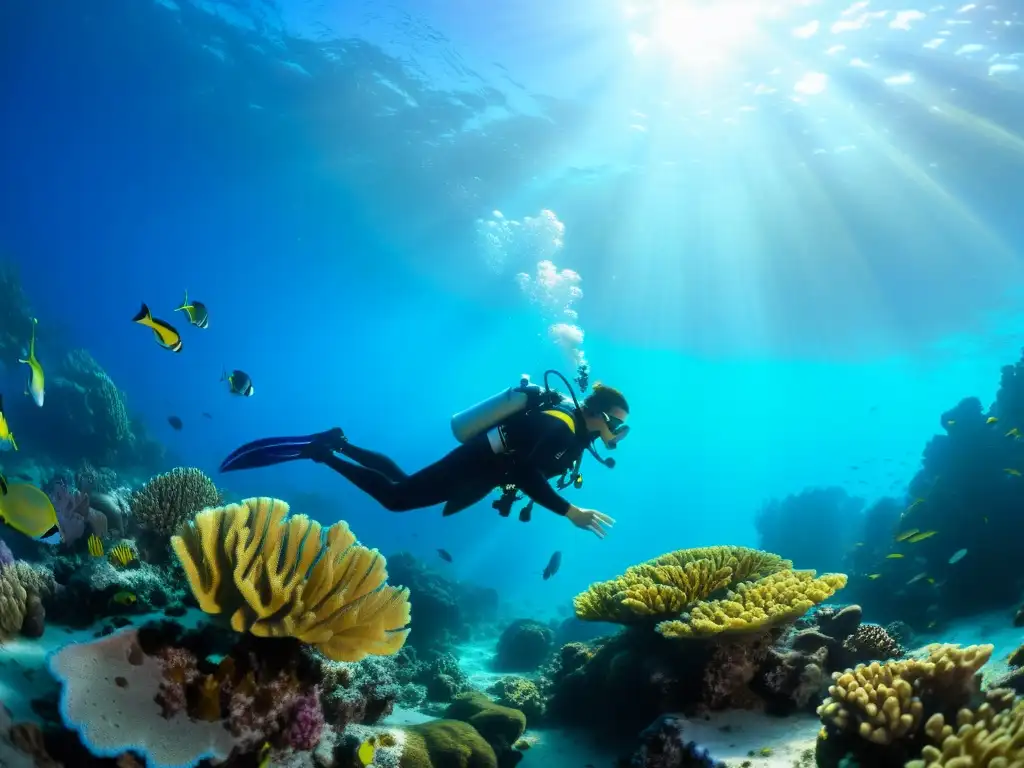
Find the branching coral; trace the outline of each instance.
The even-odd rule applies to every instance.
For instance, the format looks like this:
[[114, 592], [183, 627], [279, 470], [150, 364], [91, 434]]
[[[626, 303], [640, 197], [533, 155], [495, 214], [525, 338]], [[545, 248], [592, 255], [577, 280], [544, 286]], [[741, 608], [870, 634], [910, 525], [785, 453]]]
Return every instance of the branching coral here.
[[205, 613], [228, 615], [233, 629], [263, 637], [294, 637], [315, 647], [332, 660], [356, 661], [370, 654], [385, 655], [395, 654], [406, 641], [410, 612], [407, 590], [386, 585], [386, 562], [379, 552], [358, 545], [346, 523], [340, 521], [328, 528], [323, 538], [320, 524], [303, 515], [289, 516], [286, 502], [268, 498], [253, 499], [199, 513], [172, 538], [172, 546], [185, 570], [192, 591]]
[[144, 527], [159, 534], [170, 536], [184, 523], [200, 510], [220, 504], [220, 495], [213, 481], [198, 469], [178, 467], [167, 473], [153, 477], [133, 494], [130, 506], [135, 519]]
[[798, 571], [786, 570], [771, 574], [757, 581], [739, 584], [722, 599], [699, 602], [679, 619], [660, 623], [657, 628], [660, 633], [669, 638], [708, 637], [724, 633], [757, 631], [795, 620], [816, 604], [825, 601], [846, 584], [846, 576], [842, 574], [826, 574], [816, 578], [814, 571]]
[[762, 577], [791, 568], [793, 564], [774, 554], [743, 547], [720, 546], [679, 550], [630, 568], [621, 576], [612, 580], [593, 584], [573, 601], [577, 617], [585, 620], [630, 623], [677, 616], [692, 603], [707, 598], [719, 590], [747, 579]]
[[993, 645], [961, 647], [952, 645], [933, 645], [926, 648], [926, 658], [859, 666], [846, 672], [833, 674], [834, 683], [829, 689], [829, 696], [817, 710], [821, 719], [842, 731], [852, 732], [874, 744], [887, 745], [919, 730], [925, 709], [922, 697], [938, 696], [947, 707], [963, 706], [970, 697], [976, 674], [991, 656]]
[[925, 734], [938, 746], [928, 745], [922, 749], [922, 759], [908, 762], [905, 768], [971, 768], [983, 766], [994, 768], [1016, 768], [1024, 764], [1024, 700], [1015, 700], [1012, 691], [997, 689], [988, 692], [987, 701], [974, 710], [960, 709], [956, 716], [956, 728], [948, 724], [941, 713], [936, 713], [925, 724]]

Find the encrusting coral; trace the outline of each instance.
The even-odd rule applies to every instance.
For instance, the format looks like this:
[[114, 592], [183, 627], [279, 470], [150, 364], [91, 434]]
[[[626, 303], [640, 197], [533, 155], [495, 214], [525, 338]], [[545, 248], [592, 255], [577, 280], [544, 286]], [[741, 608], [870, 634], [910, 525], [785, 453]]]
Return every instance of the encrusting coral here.
[[213, 481], [199, 469], [178, 467], [166, 473], [153, 477], [132, 495], [130, 506], [135, 520], [142, 526], [156, 533], [168, 536], [173, 535], [179, 527], [199, 511], [220, 504], [220, 495]]
[[196, 600], [205, 613], [228, 615], [232, 629], [262, 637], [293, 637], [312, 646], [334, 661], [357, 661], [368, 655], [390, 655], [398, 652], [407, 638], [410, 610], [407, 590], [387, 585], [386, 561], [378, 552], [359, 545], [345, 522], [338, 522], [328, 528], [324, 538], [320, 524], [304, 515], [289, 516], [287, 502], [263, 497], [200, 512], [171, 539], [172, 546], [183, 567]]
[[[791, 562], [771, 553], [743, 547], [721, 546], [680, 550], [630, 568], [618, 579], [594, 584], [574, 599], [577, 618], [588, 620], [633, 624], [666, 618], [656, 627], [660, 633], [670, 638], [714, 636], [726, 632], [756, 632], [796, 619], [814, 605], [823, 602], [847, 584], [844, 574], [825, 574], [819, 577], [812, 571], [794, 571]], [[729, 587], [733, 589], [720, 599], [710, 599], [716, 592]]]

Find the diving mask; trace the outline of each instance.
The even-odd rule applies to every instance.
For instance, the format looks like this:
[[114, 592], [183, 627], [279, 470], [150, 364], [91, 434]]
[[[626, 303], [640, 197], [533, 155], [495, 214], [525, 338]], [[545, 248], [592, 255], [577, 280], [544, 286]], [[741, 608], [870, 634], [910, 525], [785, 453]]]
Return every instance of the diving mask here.
[[624, 420], [606, 413], [602, 413], [605, 424], [613, 436], [611, 440], [606, 440], [605, 443], [608, 449], [613, 450], [617, 447], [618, 443], [627, 437], [630, 431], [630, 426], [624, 422]]

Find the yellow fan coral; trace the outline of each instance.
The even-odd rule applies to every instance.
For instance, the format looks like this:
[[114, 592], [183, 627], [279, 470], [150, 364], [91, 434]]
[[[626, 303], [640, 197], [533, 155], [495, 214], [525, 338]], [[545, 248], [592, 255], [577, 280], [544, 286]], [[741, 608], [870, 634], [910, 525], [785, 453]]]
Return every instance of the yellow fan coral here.
[[722, 599], [699, 602], [678, 620], [661, 622], [656, 629], [663, 635], [671, 638], [694, 637], [706, 637], [727, 633], [744, 633], [764, 630], [797, 619], [815, 605], [825, 601], [846, 584], [847, 578], [844, 574], [825, 574], [817, 578], [814, 571], [783, 570], [755, 581], [739, 584]]
[[577, 617], [585, 620], [627, 623], [678, 617], [691, 603], [706, 599], [719, 590], [751, 578], [763, 577], [793, 568], [791, 562], [771, 553], [745, 547], [717, 546], [678, 550], [630, 568], [621, 576], [612, 580], [593, 584], [573, 601]]
[[303, 515], [288, 516], [289, 508], [285, 502], [269, 498], [250, 498], [243, 502], [200, 512], [171, 539], [172, 547], [184, 568], [194, 595], [205, 613], [229, 615], [232, 629], [264, 637], [294, 637], [319, 649], [326, 657], [338, 661], [356, 661], [368, 655], [392, 655], [405, 644], [410, 616], [408, 590], [386, 585], [386, 562], [379, 552], [360, 546], [344, 521], [330, 526], [323, 537], [321, 524]]

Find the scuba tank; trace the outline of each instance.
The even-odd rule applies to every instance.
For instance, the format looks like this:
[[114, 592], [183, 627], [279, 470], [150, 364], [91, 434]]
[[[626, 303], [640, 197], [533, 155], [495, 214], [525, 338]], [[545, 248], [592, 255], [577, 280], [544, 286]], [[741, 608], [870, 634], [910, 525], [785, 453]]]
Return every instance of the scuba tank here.
[[539, 385], [531, 384], [529, 376], [523, 373], [518, 386], [508, 388], [452, 416], [451, 425], [453, 435], [460, 443], [464, 443], [538, 402], [544, 390]]

